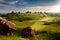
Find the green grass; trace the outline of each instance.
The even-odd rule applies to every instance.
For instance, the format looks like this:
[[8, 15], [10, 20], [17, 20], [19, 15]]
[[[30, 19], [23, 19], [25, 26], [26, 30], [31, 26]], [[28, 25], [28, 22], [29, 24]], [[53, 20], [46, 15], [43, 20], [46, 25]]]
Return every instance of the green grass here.
[[30, 26], [34, 24], [36, 20], [32, 20], [20, 22], [18, 21], [16, 21], [10, 20], [16, 24], [16, 31], [14, 32], [14, 36], [10, 36], [10, 37], [4, 35], [0, 35], [0, 40], [29, 40], [26, 38], [21, 38], [21, 34], [20, 33], [22, 28], [24, 28], [28, 26]]
[[22, 28], [33, 25], [37, 20], [32, 20], [20, 22], [18, 21], [14, 21], [12, 20], [13, 23], [15, 23], [17, 28]]
[[[46, 17], [46, 18], [43, 18], [39, 20], [29, 20], [29, 21], [23, 21], [24, 22], [14, 21], [14, 20], [11, 20], [11, 22], [15, 23], [16, 24], [16, 31], [14, 32], [14, 36], [5, 36], [5, 35], [0, 35], [0, 40], [53, 40], [53, 36], [51, 34], [54, 34], [54, 33], [60, 33], [60, 25], [56, 23], [56, 24], [44, 25], [45, 22], [49, 23], [48, 22], [56, 22], [57, 21], [60, 20], [59, 18], [56, 19], [56, 17], [54, 19], [52, 17]], [[22, 38], [20, 33], [21, 33], [21, 30], [26, 27], [25, 27], [30, 26], [35, 30], [35, 34], [37, 35], [34, 38]], [[55, 20], [55, 21], [52, 20]], [[45, 31], [47, 31], [45, 32]], [[57, 20], [58, 19], [58, 20]], [[49, 21], [50, 20], [50, 21]]]

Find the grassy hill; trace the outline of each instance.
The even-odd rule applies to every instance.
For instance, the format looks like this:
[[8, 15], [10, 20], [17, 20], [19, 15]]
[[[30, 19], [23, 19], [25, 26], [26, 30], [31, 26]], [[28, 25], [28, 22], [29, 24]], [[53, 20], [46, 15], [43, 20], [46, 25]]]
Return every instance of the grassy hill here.
[[[60, 18], [58, 17], [50, 17], [46, 16], [48, 17], [43, 17], [42, 15], [36, 14], [21, 14], [17, 15], [17, 14], [12, 15], [8, 14], [9, 15], [8, 17], [7, 15], [3, 17], [10, 21], [16, 24], [16, 31], [14, 32], [14, 36], [10, 36], [0, 35], [0, 40], [60, 40], [59, 38], [60, 36]], [[36, 34], [34, 38], [22, 38], [20, 32], [21, 34], [21, 30], [26, 27], [28, 26], [31, 26], [35, 32], [35, 34]], [[30, 20], [30, 18], [31, 18], [31, 19]], [[21, 20], [22, 20], [22, 21], [21, 22]]]

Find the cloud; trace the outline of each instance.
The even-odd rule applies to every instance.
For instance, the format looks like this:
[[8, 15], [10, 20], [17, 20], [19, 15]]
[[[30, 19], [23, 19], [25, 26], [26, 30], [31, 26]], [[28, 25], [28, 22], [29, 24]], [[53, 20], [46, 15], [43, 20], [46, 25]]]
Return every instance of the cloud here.
[[45, 6], [54, 5], [58, 3], [57, 0], [24, 0], [28, 2], [30, 6]]
[[11, 1], [13, 2], [9, 2], [9, 4], [13, 5], [17, 3], [19, 1]]
[[27, 5], [29, 3], [27, 2], [23, 2], [19, 3], [19, 5]]
[[0, 0], [0, 2], [3, 2], [5, 0]]
[[19, 0], [3, 0], [7, 2], [17, 1]]
[[[5, 2], [0, 2], [0, 4], [13, 5], [17, 7], [21, 7], [32, 6], [47, 6], [54, 5], [58, 3], [57, 0], [3, 0]], [[2, 1], [2, 0], [1, 0], [1, 1]]]
[[0, 5], [0, 10], [3, 9], [9, 5], [1, 4]]
[[15, 12], [19, 11], [24, 12], [25, 11], [29, 11], [27, 10], [32, 11], [50, 11], [51, 8], [52, 10], [52, 6], [57, 5], [55, 4], [60, 4], [59, 1], [60, 3], [60, 0], [0, 0], [0, 12], [4, 12], [4, 13], [6, 12], [17, 11]]
[[3, 12], [4, 13], [13, 11], [18, 12], [18, 11], [23, 12], [29, 11], [36, 12], [34, 11], [38, 12], [43, 11], [43, 12], [47, 11], [51, 11], [49, 10], [52, 9], [52, 6], [50, 6], [46, 7], [48, 6], [44, 7], [39, 6], [33, 7], [23, 7], [17, 8], [13, 6], [8, 6], [6, 7], [5, 5], [5, 8], [0, 10], [0, 12]]

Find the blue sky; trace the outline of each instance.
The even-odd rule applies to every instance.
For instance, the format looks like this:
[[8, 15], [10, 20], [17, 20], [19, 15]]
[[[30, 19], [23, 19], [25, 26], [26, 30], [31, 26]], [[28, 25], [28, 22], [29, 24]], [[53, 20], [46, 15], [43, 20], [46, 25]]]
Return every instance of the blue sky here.
[[[32, 10], [36, 11], [45, 11], [47, 10], [43, 10], [42, 9], [46, 9], [47, 7], [49, 10], [50, 6], [53, 6], [59, 4], [60, 0], [0, 0], [0, 13], [9, 12], [14, 11], [18, 12], [19, 11], [23, 12], [26, 11], [30, 10], [28, 11], [34, 11]], [[35, 10], [37, 9], [39, 10]], [[39, 9], [41, 9], [40, 10]]]

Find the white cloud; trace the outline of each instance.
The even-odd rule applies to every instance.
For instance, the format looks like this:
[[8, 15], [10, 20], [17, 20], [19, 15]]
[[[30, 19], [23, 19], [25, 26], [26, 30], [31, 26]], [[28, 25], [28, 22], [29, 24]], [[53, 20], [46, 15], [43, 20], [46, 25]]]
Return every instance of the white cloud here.
[[20, 2], [19, 5], [27, 5], [29, 3], [27, 2]]
[[[60, 6], [60, 5], [48, 6], [41, 6], [29, 7], [19, 7], [19, 8], [14, 6], [8, 5], [6, 5], [0, 4], [0, 6], [4, 6], [2, 7], [4, 8], [0, 9], [0, 12], [7, 13], [5, 12], [17, 11], [15, 12], [21, 11], [22, 12], [29, 11], [36, 12], [34, 11], [39, 12], [37, 11], [41, 12], [39, 11], [46, 12], [52, 12], [52, 8], [53, 9], [55, 8], [56, 9], [57, 8], [60, 10], [58, 7]], [[57, 6], [56, 8], [54, 6]], [[53, 11], [54, 11], [55, 10], [53, 10]], [[57, 11], [58, 11], [58, 10], [57, 9]]]
[[42, 6], [34, 7], [25, 7], [21, 8], [23, 7], [17, 8], [14, 6], [5, 6], [4, 9], [0, 10], [0, 12], [9, 12], [14, 11], [18, 12], [19, 11], [23, 12], [28, 11], [33, 11], [31, 12], [38, 11], [36, 12], [41, 11], [45, 11], [43, 12], [47, 11], [51, 11], [49, 10], [53, 7], [47, 6], [49, 7], [40, 7]]
[[8, 6], [9, 5], [0, 4], [0, 8], [3, 9], [3, 8]]
[[11, 1], [13, 2], [9, 2], [9, 4], [15, 4], [19, 1]]
[[3, 2], [5, 0], [0, 0], [0, 2]]

